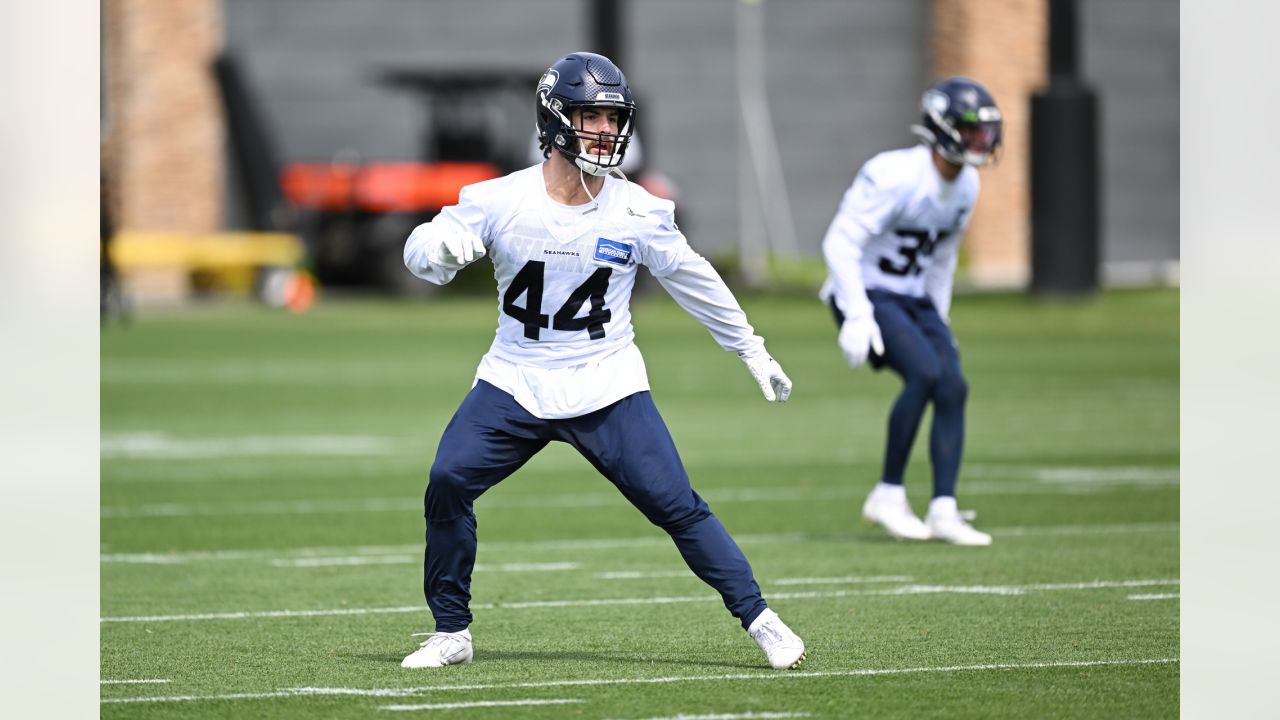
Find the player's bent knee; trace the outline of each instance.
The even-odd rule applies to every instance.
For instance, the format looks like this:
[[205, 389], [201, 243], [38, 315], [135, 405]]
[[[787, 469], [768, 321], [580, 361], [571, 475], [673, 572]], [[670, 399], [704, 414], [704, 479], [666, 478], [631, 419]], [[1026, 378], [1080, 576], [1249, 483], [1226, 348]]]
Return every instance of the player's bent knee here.
[[948, 404], [957, 405], [965, 403], [970, 389], [967, 380], [959, 375], [948, 374], [940, 378], [934, 390], [935, 401], [941, 404]]
[[653, 510], [643, 509], [644, 513], [651, 523], [669, 533], [679, 532], [704, 520], [712, 514], [706, 503], [701, 501], [694, 503], [683, 503], [667, 505]]
[[937, 367], [929, 366], [923, 366], [914, 369], [905, 375], [906, 383], [917, 385], [932, 393], [938, 386], [942, 376], [940, 371]]
[[427, 491], [428, 502], [432, 496], [453, 498], [465, 496], [468, 480], [458, 465], [437, 459], [430, 469]]

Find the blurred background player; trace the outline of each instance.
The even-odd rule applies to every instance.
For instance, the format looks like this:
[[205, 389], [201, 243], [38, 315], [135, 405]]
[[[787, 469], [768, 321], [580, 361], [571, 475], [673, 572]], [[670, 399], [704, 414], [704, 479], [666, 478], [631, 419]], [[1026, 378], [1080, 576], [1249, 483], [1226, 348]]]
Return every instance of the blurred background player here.
[[[968, 389], [949, 324], [949, 312], [959, 244], [980, 192], [977, 168], [987, 163], [1002, 141], [1002, 118], [993, 98], [983, 86], [970, 78], [954, 77], [935, 83], [922, 96], [922, 124], [911, 128], [923, 141], [919, 146], [880, 153], [865, 163], [847, 191], [823, 241], [823, 252], [830, 272], [821, 292], [839, 327], [838, 344], [848, 363], [856, 368], [868, 360], [877, 371], [886, 365], [900, 375], [905, 386], [891, 408], [882, 477], [863, 505], [863, 517], [900, 540], [933, 539], [963, 545], [990, 545], [992, 536], [974, 529], [957, 510], [955, 493], [964, 440], [965, 405]], [[911, 510], [903, 485], [904, 472], [926, 405], [934, 404], [929, 454], [933, 472], [933, 497], [923, 523]]]
[[570, 443], [654, 524], [668, 532], [691, 570], [719, 592], [725, 604], [778, 670], [798, 666], [804, 657], [804, 644], [766, 604], [744, 554], [691, 486], [668, 431], [652, 401], [643, 359], [635, 344], [628, 306], [640, 264], [646, 266], [677, 302], [705, 326], [720, 345], [743, 359], [768, 401], [786, 401], [792, 386], [713, 267], [692, 249], [673, 221], [674, 205], [613, 174], [621, 167], [633, 129], [636, 108], [622, 72], [607, 57], [576, 52], [550, 66], [536, 88], [537, 125], [545, 160], [533, 167], [464, 188], [458, 202], [412, 232], [404, 248], [405, 265], [417, 276], [443, 286], [463, 267], [486, 255], [493, 261], [501, 308], [496, 339], [480, 363], [473, 386], [441, 436], [425, 496], [426, 538], [424, 590], [437, 630], [401, 666], [414, 669], [468, 663], [472, 658], [470, 583], [477, 547], [474, 501], [553, 441]]

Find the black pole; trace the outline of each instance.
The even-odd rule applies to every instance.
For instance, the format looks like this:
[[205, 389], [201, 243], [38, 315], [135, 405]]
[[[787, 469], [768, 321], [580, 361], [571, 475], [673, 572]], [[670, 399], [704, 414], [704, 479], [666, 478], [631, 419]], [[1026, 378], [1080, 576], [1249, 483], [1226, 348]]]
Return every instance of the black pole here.
[[279, 181], [279, 164], [273, 143], [267, 127], [261, 118], [258, 104], [241, 70], [238, 60], [229, 50], [215, 58], [213, 69], [220, 91], [238, 188], [247, 207], [250, 229], [266, 231], [281, 230], [286, 226], [287, 211]]
[[585, 0], [588, 6], [592, 34], [591, 41], [592, 51], [607, 57], [619, 67], [627, 67], [623, 55], [622, 30], [623, 0]]
[[1077, 62], [1078, 52], [1076, 10], [1074, 0], [1064, 2], [1057, 0], [1050, 0], [1049, 17], [1049, 67], [1050, 77], [1074, 78], [1077, 74]]
[[1078, 53], [1076, 0], [1049, 0], [1049, 87], [1032, 95], [1031, 116], [1032, 293], [1043, 295], [1085, 295], [1098, 289], [1100, 196], [1098, 164], [1099, 150], [1097, 128], [1098, 106], [1096, 95], [1078, 76]]

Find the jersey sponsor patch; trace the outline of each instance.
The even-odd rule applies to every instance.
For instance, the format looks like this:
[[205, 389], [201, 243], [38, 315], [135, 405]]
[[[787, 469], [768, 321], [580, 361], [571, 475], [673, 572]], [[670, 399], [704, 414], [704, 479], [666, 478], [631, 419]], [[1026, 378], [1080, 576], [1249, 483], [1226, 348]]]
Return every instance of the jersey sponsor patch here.
[[604, 238], [598, 238], [595, 246], [594, 259], [600, 261], [622, 266], [629, 265], [633, 249], [629, 244]]

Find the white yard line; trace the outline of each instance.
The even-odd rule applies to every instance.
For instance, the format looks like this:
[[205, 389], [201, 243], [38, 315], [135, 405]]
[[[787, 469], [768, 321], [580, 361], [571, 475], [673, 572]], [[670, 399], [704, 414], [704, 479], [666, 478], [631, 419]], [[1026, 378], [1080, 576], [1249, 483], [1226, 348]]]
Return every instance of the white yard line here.
[[1040, 483], [1130, 483], [1177, 484], [1180, 479], [1180, 469], [1176, 467], [1130, 466], [1126, 467], [1064, 467], [1040, 468], [1035, 471], [1034, 476]]
[[614, 580], [655, 579], [662, 578], [690, 578], [697, 579], [696, 575], [686, 568], [682, 570], [662, 571], [616, 571], [595, 573], [594, 577], [599, 579]]
[[392, 454], [395, 445], [387, 438], [368, 436], [339, 436], [317, 435], [289, 436], [265, 436], [173, 438], [164, 433], [152, 432], [105, 434], [100, 437], [100, 456], [105, 459], [123, 458], [138, 459], [208, 459], [229, 457], [298, 456], [359, 456]]
[[[1081, 582], [990, 586], [936, 585], [906, 585], [893, 588], [796, 592], [770, 592], [770, 599], [812, 599], [875, 595], [968, 594], [999, 595], [1022, 595], [1029, 591], [1063, 591], [1176, 585], [1181, 583], [1176, 579], [1131, 579], [1127, 580], [1099, 580]], [[397, 607], [353, 608], [305, 610], [250, 611], [140, 616], [111, 616], [99, 618], [101, 623], [196, 621], [359, 615], [426, 612], [423, 606], [403, 606]], [[721, 601], [718, 595], [708, 593], [686, 596], [545, 600], [509, 603], [474, 603], [471, 607], [478, 610], [621, 606]]]
[[[1043, 468], [1029, 473], [1028, 482], [980, 482], [961, 485], [962, 496], [1073, 494], [1090, 494], [1117, 489], [1160, 489], [1178, 485], [1177, 469], [1140, 468]], [[164, 503], [102, 507], [102, 518], [139, 518], [199, 516], [274, 515], [358, 512], [406, 512], [421, 505], [421, 495], [401, 498], [382, 498], [268, 501], [232, 503]], [[861, 499], [867, 491], [863, 486], [845, 485], [803, 489], [775, 486], [703, 489], [698, 492], [711, 504], [805, 502]], [[538, 495], [501, 496], [482, 499], [479, 506], [486, 508], [579, 508], [626, 507], [626, 500], [616, 491]], [[350, 450], [364, 446], [377, 438], [357, 438], [345, 443], [333, 443], [337, 438], [314, 438], [316, 447], [332, 448], [334, 454], [361, 454]], [[292, 440], [298, 447], [298, 454], [313, 445], [298, 438], [282, 438], [281, 442]], [[247, 447], [253, 447], [252, 438], [246, 438]]]
[[861, 576], [817, 577], [782, 578], [771, 581], [767, 584], [780, 586], [801, 585], [855, 584], [859, 583], [906, 582], [913, 580], [912, 576], [892, 575], [885, 576]]
[[[285, 549], [224, 550], [171, 553], [117, 553], [100, 555], [100, 560], [105, 563], [172, 564], [196, 561], [232, 561], [249, 560], [270, 561], [278, 558], [351, 555], [403, 554], [409, 552], [422, 553], [422, 544], [394, 546], [312, 547]], [[576, 552], [587, 550], [611, 550], [654, 547], [671, 548], [673, 543], [668, 536], [656, 533], [648, 536], [627, 538], [568, 539], [494, 542], [481, 541], [478, 548], [485, 553], [496, 553], [506, 551], [526, 551], [539, 553], [562, 550]], [[737, 544], [763, 544], [804, 542], [810, 539], [801, 533], [783, 533], [779, 534], [747, 534], [735, 536]]]
[[1047, 536], [1130, 534], [1177, 532], [1180, 528], [1180, 522], [1153, 522], [1149, 523], [1050, 526], [1025, 526], [981, 528], [999, 538], [1009, 538]]
[[100, 681], [100, 684], [105, 685], [132, 684], [162, 684], [171, 682], [171, 679], [105, 679]]
[[[380, 565], [395, 564], [421, 564], [423, 560], [422, 553], [412, 555], [372, 555], [279, 559], [271, 559], [271, 564], [276, 567], [306, 568], [340, 566]], [[580, 564], [571, 562], [557, 562], [553, 563], [524, 563], [478, 564], [472, 569], [476, 572], [539, 572], [570, 571], [582, 569]]]
[[784, 720], [790, 718], [800, 718], [811, 717], [811, 713], [803, 712], [799, 713], [785, 712], [749, 712], [745, 713], [683, 715], [668, 716], [647, 718], [641, 720]]
[[409, 512], [422, 503], [421, 497], [407, 498], [367, 498], [312, 500], [266, 501], [243, 503], [200, 503], [196, 504], [162, 503], [133, 506], [103, 507], [100, 514], [103, 519], [132, 518], [225, 517], [252, 515], [293, 515]]
[[99, 559], [104, 563], [149, 564], [179, 564], [198, 561], [235, 561], [252, 560], [269, 561], [298, 557], [370, 555], [421, 553], [423, 549], [422, 543], [410, 545], [382, 546], [313, 547], [287, 549], [219, 550], [170, 553], [118, 553], [102, 554]]
[[251, 611], [141, 616], [117, 616], [100, 618], [101, 623], [147, 622], [160, 622], [249, 619], [270, 618], [290, 618], [382, 614], [425, 612], [425, 606], [416, 606], [303, 610]]
[[401, 697], [442, 692], [506, 689], [663, 684], [686, 682], [769, 681], [835, 677], [856, 677], [944, 672], [964, 672], [1077, 668], [1088, 667], [1145, 665], [1178, 663], [1180, 658], [1157, 658], [1153, 659], [1118, 659], [981, 664], [902, 668], [875, 668], [847, 670], [770, 672], [660, 677], [575, 679], [510, 683], [429, 686], [399, 689], [315, 688], [296, 688], [254, 693], [108, 698], [101, 699], [101, 703], [139, 703], [216, 701], [242, 699], [260, 699], [325, 695], [341, 696], [345, 695], [379, 697], [394, 696]]
[[1180, 593], [1157, 593], [1155, 594], [1141, 594], [1129, 595], [1127, 599], [1140, 601], [1147, 600], [1175, 600], [1180, 599]]
[[580, 703], [585, 701], [579, 699], [527, 699], [523, 700], [481, 701], [446, 703], [390, 705], [382, 706], [379, 710], [394, 711], [410, 711], [492, 707], [523, 706], [554, 705]]
[[[890, 575], [888, 576], [873, 576], [859, 577], [853, 576], [831, 577], [783, 578], [770, 581], [767, 584], [779, 586], [800, 585], [820, 585], [912, 581], [912, 576]], [[609, 580], [625, 580], [671, 578], [680, 578], [699, 579], [689, 569], [666, 571], [617, 571], [596, 573], [593, 577]]]
[[[422, 562], [422, 557], [418, 555], [382, 555], [378, 556], [351, 556], [281, 559], [271, 559], [271, 565], [275, 567], [290, 568], [304, 568], [346, 566], [404, 564], [413, 564]], [[477, 565], [476, 570], [480, 569]]]
[[[310, 547], [287, 549], [222, 550], [163, 553], [156, 552], [130, 553], [105, 553], [99, 556], [102, 563], [150, 564], [164, 565], [203, 561], [258, 561], [274, 563], [278, 560], [324, 556], [336, 557], [420, 554], [423, 546], [417, 544], [389, 546]], [[671, 548], [671, 539], [664, 535], [656, 534], [642, 537], [491, 542], [481, 541], [479, 549], [487, 554], [508, 551], [544, 552], [561, 550], [574, 552], [590, 550], [613, 550], [658, 547]], [[1179, 531], [1180, 525], [1176, 522], [1053, 526], [982, 527], [1000, 539], [1016, 539], [1022, 537], [1161, 533]], [[809, 536], [801, 533], [734, 535], [739, 545], [760, 545], [790, 543], [846, 543], [848, 538], [835, 536]]]
[[1178, 585], [1180, 580], [1135, 580], [1113, 581], [1095, 581], [1075, 583], [1060, 583], [988, 586], [911, 585], [886, 590], [866, 591], [858, 594], [910, 595], [919, 594], [979, 594], [1002, 595], [1022, 595], [1029, 591], [1048, 591], [1079, 590]]

